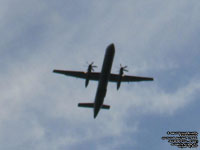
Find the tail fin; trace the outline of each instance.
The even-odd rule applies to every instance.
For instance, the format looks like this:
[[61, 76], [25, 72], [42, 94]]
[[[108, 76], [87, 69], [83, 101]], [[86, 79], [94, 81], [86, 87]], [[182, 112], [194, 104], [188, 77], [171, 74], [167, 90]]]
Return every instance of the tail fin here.
[[[94, 108], [94, 103], [78, 103], [78, 107], [83, 107], [90, 108]], [[102, 105], [101, 109], [110, 109], [110, 106], [108, 105]]]

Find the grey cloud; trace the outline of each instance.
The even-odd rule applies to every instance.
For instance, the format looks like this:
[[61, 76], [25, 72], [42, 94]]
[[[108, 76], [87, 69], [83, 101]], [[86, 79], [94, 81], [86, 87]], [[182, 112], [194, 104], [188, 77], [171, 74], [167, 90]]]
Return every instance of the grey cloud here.
[[[0, 26], [1, 34], [1, 43], [0, 48], [1, 60], [0, 115], [1, 129], [0, 143], [1, 149], [52, 149], [81, 148], [78, 146], [93, 142], [92, 147], [101, 149], [118, 148], [125, 146], [134, 147], [138, 141], [132, 144], [131, 135], [143, 129], [139, 128], [140, 122], [133, 118], [141, 118], [149, 113], [153, 115], [159, 114], [164, 115], [175, 114], [177, 110], [183, 109], [197, 98], [199, 87], [199, 78], [195, 76], [198, 72], [191, 76], [185, 75], [189, 78], [184, 86], [178, 82], [173, 92], [166, 92], [170, 86], [167, 82], [157, 83], [162, 79], [174, 77], [166, 73], [173, 72], [177, 73], [176, 78], [182, 79], [182, 71], [176, 71], [177, 69], [185, 71], [182, 65], [188, 52], [184, 45], [196, 47], [191, 52], [189, 64], [197, 63], [198, 45], [197, 34], [199, 26], [199, 10], [200, 3], [196, 1], [174, 1], [161, 2], [154, 0], [146, 2], [136, 1], [117, 2], [113, 1], [93, 2], [88, 1], [80, 4], [74, 2], [34, 1], [21, 1], [16, 2], [2, 1], [0, 18], [2, 22]], [[112, 42], [116, 43], [116, 51], [113, 70], [121, 63], [129, 66], [130, 74], [154, 76], [155, 81], [151, 83], [144, 83], [122, 84], [121, 90], [117, 92], [115, 84], [109, 85], [108, 93], [104, 103], [111, 104], [111, 111], [101, 111], [99, 116], [95, 121], [92, 117], [92, 110], [80, 109], [76, 107], [78, 102], [89, 102], [93, 101], [97, 83], [93, 82], [84, 90], [84, 81], [51, 73], [54, 68], [63, 69], [86, 70], [82, 65], [87, 61], [94, 61], [99, 67], [96, 71], [100, 70], [106, 46]], [[104, 138], [110, 138], [109, 143], [104, 142]]]

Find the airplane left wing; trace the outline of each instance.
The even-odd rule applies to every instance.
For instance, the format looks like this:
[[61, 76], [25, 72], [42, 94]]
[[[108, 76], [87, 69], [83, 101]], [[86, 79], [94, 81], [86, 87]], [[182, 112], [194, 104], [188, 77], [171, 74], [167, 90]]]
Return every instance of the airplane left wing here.
[[89, 78], [91, 80], [95, 80], [95, 81], [99, 80], [100, 73], [96, 72], [91, 72], [89, 75], [85, 72], [75, 71], [61, 70], [53, 70], [54, 73], [57, 73], [66, 75], [70, 76], [84, 79]]
[[[147, 81], [153, 81], [153, 78], [149, 77], [132, 76], [124, 75], [123, 75], [121, 79], [121, 82], [132, 82]], [[119, 75], [117, 74], [110, 74], [109, 81], [112, 82], [118, 82], [119, 79]]]

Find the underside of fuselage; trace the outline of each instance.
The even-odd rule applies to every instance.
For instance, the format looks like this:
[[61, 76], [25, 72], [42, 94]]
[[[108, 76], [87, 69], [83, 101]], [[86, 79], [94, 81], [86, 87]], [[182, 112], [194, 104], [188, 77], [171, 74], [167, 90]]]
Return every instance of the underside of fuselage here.
[[105, 98], [107, 89], [108, 81], [111, 70], [114, 57], [115, 49], [114, 44], [111, 44], [107, 47], [106, 52], [104, 58], [104, 59], [101, 72], [100, 77], [98, 83], [98, 87], [96, 93], [94, 104], [94, 117], [95, 119], [98, 114], [98, 113], [103, 105], [104, 99]]

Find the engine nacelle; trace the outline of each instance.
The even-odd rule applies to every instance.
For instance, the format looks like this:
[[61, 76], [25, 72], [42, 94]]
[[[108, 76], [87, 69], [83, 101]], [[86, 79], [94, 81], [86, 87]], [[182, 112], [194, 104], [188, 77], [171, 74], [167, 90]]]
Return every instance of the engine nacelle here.
[[121, 84], [121, 80], [118, 80], [117, 85], [117, 91], [119, 89]]
[[117, 90], [120, 88], [122, 77], [124, 73], [124, 71], [128, 72], [127, 68], [126, 70], [127, 66], [125, 66], [123, 67], [120, 63], [120, 67], [119, 74], [117, 84]]
[[89, 83], [89, 78], [86, 78], [85, 83], [85, 87], [87, 87]]
[[117, 83], [117, 91], [119, 89], [121, 84], [122, 74], [120, 72], [119, 77]]
[[92, 68], [94, 68], [98, 67], [93, 65], [94, 62], [90, 63], [92, 64], [89, 64], [87, 71], [87, 76], [85, 82], [85, 87], [87, 87], [89, 83], [90, 75], [91, 72], [95, 70]]

